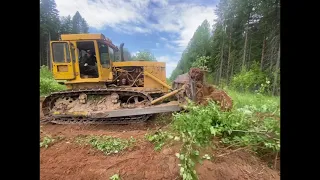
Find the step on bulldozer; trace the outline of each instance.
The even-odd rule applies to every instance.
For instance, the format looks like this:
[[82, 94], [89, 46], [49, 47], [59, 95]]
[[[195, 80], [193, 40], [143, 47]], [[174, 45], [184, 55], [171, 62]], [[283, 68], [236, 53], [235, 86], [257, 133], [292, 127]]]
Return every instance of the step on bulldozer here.
[[65, 85], [67, 90], [52, 93], [43, 100], [42, 105], [42, 111], [45, 117], [45, 121], [57, 124], [71, 124], [75, 123], [90, 124], [127, 124], [141, 122], [145, 121], [154, 114], [180, 111], [189, 98], [196, 103], [205, 105], [210, 99], [220, 104], [222, 110], [230, 110], [232, 107], [232, 99], [224, 92], [211, 85], [204, 83], [204, 72], [200, 69], [192, 67], [188, 73], [178, 76], [171, 86], [166, 83], [166, 67], [164, 62], [157, 62], [141, 60], [133, 61], [124, 61], [123, 43], [118, 47], [113, 44], [111, 40], [107, 38], [102, 34], [62, 34], [59, 41], [50, 41], [50, 53], [54, 78], [60, 83]]

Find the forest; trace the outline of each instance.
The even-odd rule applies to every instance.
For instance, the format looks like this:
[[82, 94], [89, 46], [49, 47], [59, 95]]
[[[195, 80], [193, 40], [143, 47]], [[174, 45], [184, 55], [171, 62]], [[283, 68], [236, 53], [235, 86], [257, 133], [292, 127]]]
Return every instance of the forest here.
[[59, 40], [59, 36], [62, 34], [79, 33], [88, 33], [89, 28], [88, 24], [78, 11], [71, 17], [70, 15], [65, 17], [59, 16], [59, 12], [57, 9], [56, 4], [54, 0], [41, 0], [40, 3], [40, 66], [45, 65], [50, 67], [49, 58], [49, 41]]
[[192, 67], [201, 67], [207, 70], [207, 80], [211, 83], [218, 85], [231, 87], [239, 91], [261, 92], [271, 95], [279, 95], [280, 91], [280, 4], [279, 0], [243, 0], [239, 1], [229, 0], [220, 0], [215, 13], [217, 17], [212, 29], [207, 20], [203, 21], [194, 34], [187, 47], [183, 52], [180, 60], [176, 68], [171, 75], [170, 80], [174, 80], [179, 75], [185, 73]]

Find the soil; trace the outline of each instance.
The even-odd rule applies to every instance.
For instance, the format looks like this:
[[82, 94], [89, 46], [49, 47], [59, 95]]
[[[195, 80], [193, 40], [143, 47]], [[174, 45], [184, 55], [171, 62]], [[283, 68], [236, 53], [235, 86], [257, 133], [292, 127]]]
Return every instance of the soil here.
[[[179, 151], [180, 145], [174, 145], [165, 147], [160, 151], [155, 151], [152, 143], [145, 141], [144, 137], [147, 132], [160, 128], [161, 125], [151, 122], [147, 124], [131, 126], [127, 125], [118, 126], [114, 125], [64, 125], [42, 124], [40, 136], [41, 138], [46, 135], [51, 135], [53, 138], [58, 137], [62, 138], [47, 148], [40, 148], [40, 180], [65, 180], [70, 179], [89, 180], [105, 180], [115, 174], [119, 174], [122, 180], [138, 180], [149, 179], [151, 180], [164, 179], [172, 180], [177, 179], [181, 179], [179, 175], [179, 161], [175, 154]], [[203, 164], [198, 164], [196, 168], [200, 180], [204, 180], [261, 179], [280, 179], [279, 171], [269, 168], [265, 162], [245, 151], [238, 151], [231, 154], [231, 150], [225, 150], [218, 153], [226, 155], [223, 156], [203, 161]], [[114, 155], [106, 155], [99, 151], [92, 148], [93, 147], [78, 144], [75, 140], [79, 135], [107, 135], [115, 137], [126, 138], [134, 137], [137, 141], [134, 146], [119, 153]]]
[[186, 84], [186, 94], [189, 94], [189, 98], [193, 98], [191, 96], [192, 89], [191, 88], [191, 79], [195, 81], [196, 88], [195, 91], [196, 95], [197, 103], [203, 105], [207, 105], [210, 100], [211, 100], [219, 104], [222, 110], [226, 111], [231, 110], [233, 106], [233, 102], [231, 98], [225, 91], [221, 90], [214, 86], [205, 82], [204, 79], [204, 71], [198, 68], [191, 68], [189, 72], [182, 75], [180, 75], [175, 79], [174, 84], [177, 83], [174, 87], [178, 87], [178, 84]]

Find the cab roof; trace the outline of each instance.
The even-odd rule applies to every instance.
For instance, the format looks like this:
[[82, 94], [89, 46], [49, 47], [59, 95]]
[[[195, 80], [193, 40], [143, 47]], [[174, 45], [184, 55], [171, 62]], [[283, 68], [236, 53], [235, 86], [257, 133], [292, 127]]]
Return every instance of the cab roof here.
[[110, 39], [106, 38], [103, 34], [99, 33], [100, 34], [62, 34], [61, 36], [61, 40], [63, 41], [67, 41], [84, 40], [105, 40], [110, 41]]
[[106, 43], [111, 47], [116, 50], [118, 50], [118, 47], [114, 45], [110, 39], [105, 37], [104, 35], [100, 33], [95, 33], [97, 34], [61, 34], [61, 40], [64, 41], [71, 41], [88, 40], [98, 40], [102, 41]]

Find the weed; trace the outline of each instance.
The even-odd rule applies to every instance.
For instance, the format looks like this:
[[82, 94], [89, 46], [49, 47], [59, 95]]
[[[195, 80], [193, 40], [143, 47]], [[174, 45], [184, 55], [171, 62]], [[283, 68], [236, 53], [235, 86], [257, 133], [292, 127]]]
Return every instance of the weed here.
[[40, 142], [40, 148], [43, 147], [48, 148], [50, 144], [51, 144], [56, 140], [54, 139], [50, 136], [46, 136], [42, 139], [44, 140]]
[[125, 139], [117, 138], [109, 136], [89, 136], [83, 139], [79, 138], [77, 142], [80, 143], [84, 142], [85, 144], [89, 144], [93, 147], [105, 153], [106, 155], [120, 153], [118, 152], [122, 151], [132, 145], [136, 141], [132, 136], [129, 140]]
[[148, 141], [153, 143], [155, 144], [155, 148], [153, 148], [157, 151], [161, 150], [163, 146], [167, 141], [169, 139], [179, 140], [181, 139], [177, 136], [174, 136], [173, 134], [166, 131], [162, 131], [161, 129], [156, 132], [152, 134], [151, 133], [147, 133], [145, 136], [145, 137]]
[[113, 180], [121, 180], [120, 176], [118, 175], [120, 174], [115, 174], [113, 175], [108, 179]]
[[[259, 95], [244, 94], [248, 99], [242, 99], [242, 96], [234, 92], [230, 94], [235, 99], [236, 103], [234, 109], [230, 112], [222, 112], [218, 106], [213, 102], [210, 102], [206, 107], [197, 106], [191, 103], [187, 106], [188, 112], [186, 113], [174, 113], [173, 127], [176, 132], [178, 132], [182, 139], [183, 144], [180, 153], [176, 154], [180, 161], [180, 174], [184, 180], [198, 179], [194, 168], [196, 162], [200, 162], [199, 149], [210, 145], [213, 137], [217, 136], [222, 139], [222, 143], [240, 146], [251, 146], [253, 151], [266, 153], [270, 152], [278, 153], [280, 149], [280, 122], [276, 117], [280, 115], [279, 104], [276, 98]], [[262, 120], [257, 117], [257, 113], [272, 113], [275, 117], [269, 117]], [[203, 156], [202, 159], [210, 159], [211, 157], [207, 156]]]

